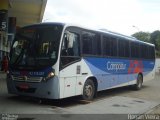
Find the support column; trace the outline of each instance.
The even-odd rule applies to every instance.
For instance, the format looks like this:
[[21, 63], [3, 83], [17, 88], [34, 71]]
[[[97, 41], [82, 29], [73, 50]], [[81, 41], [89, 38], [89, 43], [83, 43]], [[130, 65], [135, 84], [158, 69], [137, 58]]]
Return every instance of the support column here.
[[[0, 61], [1, 63], [1, 59], [2, 61], [4, 55], [6, 55], [8, 51], [7, 48], [6, 44], [7, 42], [7, 36], [8, 38], [7, 31], [8, 26], [7, 28], [8, 20], [8, 12], [9, 4], [9, 0], [0, 0]], [[1, 64], [0, 63], [0, 68], [1, 68]]]

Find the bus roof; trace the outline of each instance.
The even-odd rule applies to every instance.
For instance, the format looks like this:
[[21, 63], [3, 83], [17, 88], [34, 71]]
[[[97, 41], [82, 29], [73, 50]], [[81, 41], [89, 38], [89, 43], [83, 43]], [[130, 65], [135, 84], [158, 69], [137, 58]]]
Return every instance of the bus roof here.
[[154, 46], [156, 45], [146, 42], [142, 41], [134, 37], [130, 36], [124, 35], [120, 33], [115, 32], [104, 29], [100, 29], [101, 32], [105, 33], [118, 37], [122, 38], [133, 41], [138, 42], [144, 44], [148, 44], [149, 45]]

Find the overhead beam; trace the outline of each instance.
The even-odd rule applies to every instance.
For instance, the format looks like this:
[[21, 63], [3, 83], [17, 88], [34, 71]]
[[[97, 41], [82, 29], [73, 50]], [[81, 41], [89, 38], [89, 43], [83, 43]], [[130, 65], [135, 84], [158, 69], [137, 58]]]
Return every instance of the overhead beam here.
[[11, 8], [9, 8], [9, 9], [8, 15], [11, 17], [16, 17], [17, 19], [17, 24], [18, 26], [22, 26], [34, 23], [41, 22], [43, 17], [45, 8], [46, 6], [47, 0], [10, 0], [11, 2]]
[[25, 4], [29, 4], [27, 3], [34, 4], [41, 4], [43, 0], [9, 0], [13, 3], [19, 3], [23, 2]]
[[40, 12], [39, 17], [40, 15], [39, 20], [40, 21], [42, 21], [45, 9], [47, 2], [47, 0], [42, 0], [42, 3]]

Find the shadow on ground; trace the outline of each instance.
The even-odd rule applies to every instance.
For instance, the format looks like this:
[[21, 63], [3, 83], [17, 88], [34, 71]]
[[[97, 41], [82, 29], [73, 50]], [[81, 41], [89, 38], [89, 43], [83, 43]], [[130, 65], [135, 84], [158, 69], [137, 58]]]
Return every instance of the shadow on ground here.
[[[65, 108], [75, 106], [81, 104], [88, 104], [88, 103], [97, 101], [109, 98], [109, 97], [118, 96], [123, 93], [135, 92], [139, 92], [134, 90], [130, 87], [120, 87], [122, 88], [118, 88], [107, 90], [103, 90], [105, 91], [98, 92], [97, 97], [92, 101], [83, 101], [81, 98], [81, 96], [67, 98], [59, 100], [43, 99], [31, 97], [25, 96], [15, 96], [11, 95], [8, 97], [6, 98], [9, 100], [21, 103], [38, 104], [45, 105], [49, 105], [55, 107], [60, 107]], [[148, 88], [148, 86], [143, 85], [142, 91], [143, 90]]]

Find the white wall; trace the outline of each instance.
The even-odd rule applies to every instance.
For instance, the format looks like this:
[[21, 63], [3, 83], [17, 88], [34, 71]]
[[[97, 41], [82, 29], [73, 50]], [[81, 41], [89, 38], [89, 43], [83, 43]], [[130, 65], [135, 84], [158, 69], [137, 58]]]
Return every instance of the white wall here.
[[160, 58], [156, 58], [155, 69], [156, 69], [156, 73], [159, 73], [160, 71]]

